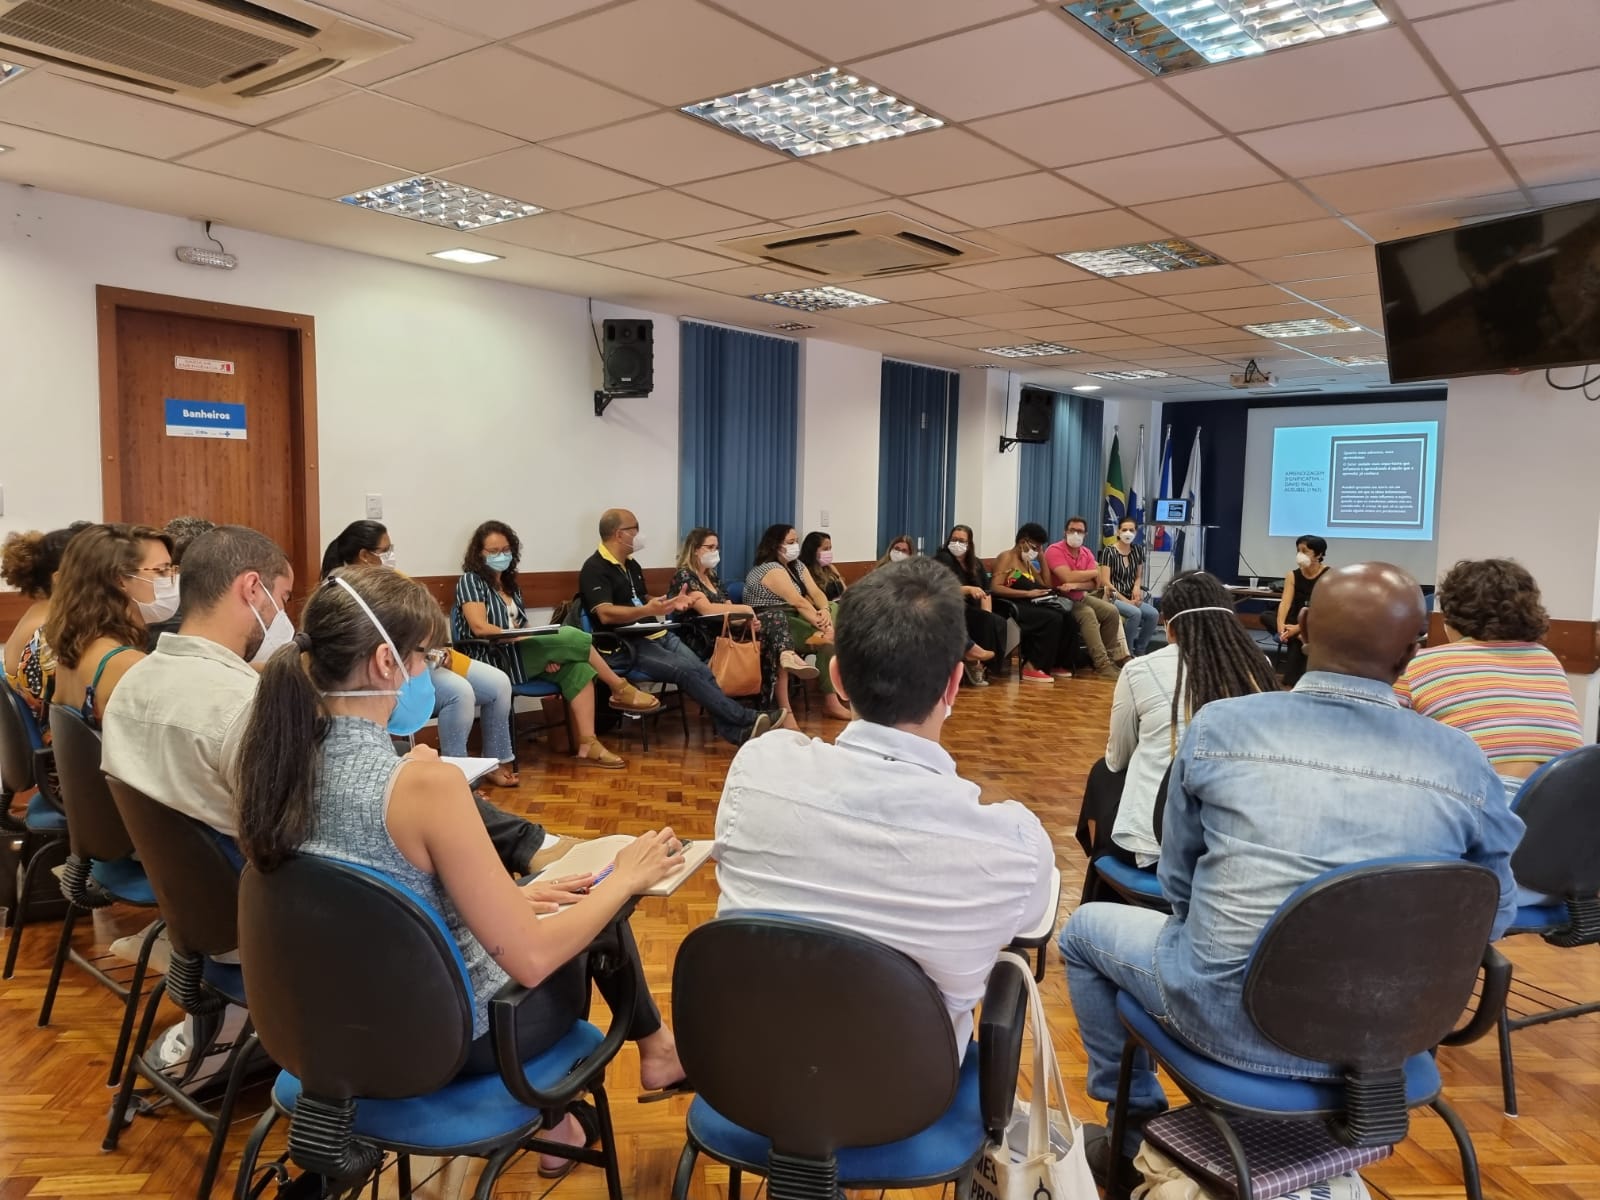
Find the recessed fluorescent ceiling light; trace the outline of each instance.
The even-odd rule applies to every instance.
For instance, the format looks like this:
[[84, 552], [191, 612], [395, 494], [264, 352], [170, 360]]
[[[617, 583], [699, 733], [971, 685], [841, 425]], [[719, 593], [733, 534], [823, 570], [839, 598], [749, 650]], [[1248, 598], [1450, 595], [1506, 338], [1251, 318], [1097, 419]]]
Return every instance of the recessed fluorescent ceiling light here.
[[686, 106], [682, 111], [800, 158], [941, 127], [943, 122], [835, 67]]
[[430, 252], [430, 256], [453, 262], [471, 265], [478, 265], [489, 262], [501, 260], [503, 256], [485, 253], [463, 248], [456, 248], [435, 252]]
[[1008, 358], [1026, 358], [1079, 353], [1076, 349], [1055, 343], [1038, 342], [1033, 343], [988, 347], [981, 347], [982, 352], [991, 353]]
[[0, 60], [0, 85], [28, 71], [26, 67]]
[[984, 363], [977, 363], [967, 364], [961, 369], [984, 370], [996, 370], [1007, 369], [1000, 364], [982, 362]]
[[1088, 26], [1153, 74], [1169, 74], [1387, 25], [1389, 20], [1377, 0], [1076, 0], [1062, 5], [1063, 10]]
[[1326, 357], [1326, 361], [1347, 367], [1379, 365], [1387, 365], [1387, 355], [1379, 354], [1368, 354], [1366, 355], [1336, 356]]
[[1093, 392], [1102, 390], [1101, 385], [1075, 385], [1070, 389], [1076, 392]]
[[1219, 265], [1221, 259], [1185, 241], [1173, 239], [1164, 241], [1136, 244], [1090, 251], [1063, 253], [1056, 256], [1061, 260], [1104, 277], [1123, 276]]
[[1240, 328], [1257, 335], [1272, 339], [1303, 337], [1357, 331], [1360, 327], [1353, 322], [1339, 318], [1314, 318], [1308, 319], [1244, 325]]
[[342, 203], [460, 231], [473, 230], [538, 214], [545, 211], [538, 206], [428, 176], [416, 176], [342, 197]]
[[769, 328], [777, 331], [788, 332], [795, 332], [802, 331], [814, 328], [814, 326], [798, 322], [793, 322], [788, 321], [770, 324]]
[[883, 299], [832, 286], [820, 286], [809, 288], [755, 295], [750, 298], [806, 312], [811, 312], [860, 307], [885, 303]]
[[1131, 370], [1092, 371], [1085, 373], [1092, 377], [1106, 380], [1127, 381], [1162, 378], [1170, 377], [1169, 373], [1157, 370], [1141, 369]]

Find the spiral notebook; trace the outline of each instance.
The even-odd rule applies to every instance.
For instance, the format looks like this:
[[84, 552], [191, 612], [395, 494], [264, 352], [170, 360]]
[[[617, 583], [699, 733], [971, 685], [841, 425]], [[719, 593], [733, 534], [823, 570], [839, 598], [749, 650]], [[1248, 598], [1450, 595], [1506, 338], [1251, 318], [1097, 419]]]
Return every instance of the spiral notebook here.
[[[628, 835], [610, 835], [580, 844], [540, 872], [540, 878], [553, 879], [568, 875], [597, 874], [612, 864], [618, 852], [635, 839]], [[639, 895], [657, 897], [671, 895], [708, 860], [714, 847], [712, 838], [687, 841], [683, 855], [685, 865]]]

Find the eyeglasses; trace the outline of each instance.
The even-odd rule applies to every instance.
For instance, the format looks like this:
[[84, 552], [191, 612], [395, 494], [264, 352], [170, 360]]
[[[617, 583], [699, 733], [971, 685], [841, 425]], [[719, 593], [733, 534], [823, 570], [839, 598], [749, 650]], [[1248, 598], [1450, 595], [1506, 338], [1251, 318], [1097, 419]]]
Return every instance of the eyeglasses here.
[[422, 650], [427, 666], [431, 669], [441, 668], [449, 664], [452, 652], [448, 647]]
[[159, 566], [146, 568], [142, 566], [129, 574], [148, 575], [165, 580], [174, 578], [180, 573], [177, 565], [169, 563]]

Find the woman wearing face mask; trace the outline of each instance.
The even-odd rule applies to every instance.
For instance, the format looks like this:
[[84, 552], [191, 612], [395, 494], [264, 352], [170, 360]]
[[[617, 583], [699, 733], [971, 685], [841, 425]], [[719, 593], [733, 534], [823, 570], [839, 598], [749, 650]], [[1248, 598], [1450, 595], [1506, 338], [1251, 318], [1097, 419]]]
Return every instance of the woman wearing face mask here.
[[[771, 612], [758, 616], [750, 605], [731, 603], [717, 570], [721, 560], [720, 541], [716, 531], [698, 526], [689, 532], [681, 548], [676, 572], [667, 591], [669, 595], [685, 594], [693, 598], [692, 610], [699, 615], [742, 617], [756, 620], [762, 671], [761, 708], [781, 707], [786, 719], [779, 725], [793, 728], [788, 706], [790, 676], [807, 680], [817, 678], [818, 671], [795, 653], [788, 623], [781, 613]], [[678, 636], [705, 661], [710, 660], [720, 626], [713, 622], [685, 624]]]
[[1140, 655], [1146, 653], [1159, 619], [1158, 609], [1150, 602], [1143, 589], [1144, 550], [1136, 544], [1138, 525], [1133, 517], [1125, 517], [1118, 523], [1116, 542], [1111, 546], [1102, 548], [1099, 555], [1101, 589], [1105, 590], [1124, 620], [1124, 632], [1130, 655]]
[[884, 553], [873, 567], [879, 567], [891, 562], [903, 562], [917, 554], [915, 540], [908, 534], [902, 534], [893, 538], [886, 548]]
[[[1014, 608], [1010, 601], [994, 599], [990, 593], [991, 577], [976, 550], [971, 527], [956, 524], [951, 530], [944, 545], [935, 553], [935, 559], [956, 575], [966, 602], [965, 614], [969, 641], [994, 655], [989, 673], [1003, 678], [1007, 673], [1003, 656], [1007, 633], [1007, 622]], [[983, 679], [983, 666], [969, 660], [966, 667], [969, 683]]]
[[814, 583], [829, 602], [836, 602], [841, 599], [846, 589], [845, 581], [834, 565], [834, 552], [831, 536], [821, 531], [814, 531], [807, 534], [801, 545], [800, 561]]
[[[518, 886], [508, 875], [479, 819], [465, 777], [423, 747], [399, 758], [389, 734], [420, 727], [433, 708], [429, 668], [442, 658], [443, 616], [424, 588], [392, 571], [353, 566], [322, 583], [306, 603], [296, 641], [270, 660], [257, 691], [238, 770], [239, 845], [254, 869], [269, 874], [294, 854], [325, 856], [382, 871], [423, 898], [449, 929], [470, 975], [474, 1036], [462, 1075], [485, 1075], [496, 1070], [488, 1029], [489, 1001], [509, 978], [533, 990], [518, 1012], [519, 1059], [532, 1059], [564, 1036], [582, 1010], [588, 991], [584, 955], [590, 944], [629, 899], [669, 875], [682, 846], [669, 829], [645, 834], [620, 852], [607, 879], [582, 876]], [[639, 1046], [641, 1082], [648, 1089], [670, 1088], [684, 1078], [672, 1036], [645, 989], [637, 949], [623, 925], [623, 957], [639, 991], [629, 1035]], [[591, 1106], [581, 1102], [552, 1117], [548, 1136], [570, 1144], [592, 1142], [597, 1126]], [[540, 1172], [551, 1178], [567, 1169], [560, 1159], [548, 1159]], [[611, 979], [601, 974], [596, 987], [611, 1000]]]
[[179, 609], [179, 584], [167, 535], [152, 527], [117, 524], [91, 526], [74, 537], [64, 553], [44, 634], [56, 657], [55, 703], [76, 709], [85, 719], [97, 725], [118, 682], [131, 667], [146, 656], [147, 624], [167, 620]]
[[1053, 683], [1056, 678], [1071, 678], [1070, 662], [1078, 642], [1077, 626], [1070, 612], [1048, 584], [1042, 554], [1049, 537], [1041, 525], [1030, 522], [1019, 528], [1014, 546], [997, 556], [991, 586], [992, 595], [1014, 602], [1014, 617], [1021, 631], [1022, 680], [1031, 683]]
[[[482, 753], [493, 758], [501, 765], [484, 778], [496, 787], [514, 787], [520, 783], [510, 731], [513, 698], [510, 678], [499, 668], [452, 649], [445, 664], [429, 669], [435, 692], [440, 753], [449, 757], [465, 757], [477, 707], [482, 706]], [[380, 522], [362, 519], [347, 526], [327, 547], [320, 567], [323, 579], [341, 567], [368, 566], [396, 567], [396, 549], [387, 528]]]
[[853, 715], [835, 694], [828, 667], [833, 655], [833, 636], [837, 605], [829, 602], [806, 570], [799, 566], [800, 543], [794, 526], [776, 523], [765, 530], [756, 549], [755, 562], [746, 577], [744, 600], [757, 609], [785, 609], [794, 644], [814, 652], [824, 698], [824, 713], [834, 719], [850, 721]]
[[1276, 618], [1268, 627], [1285, 647], [1287, 659], [1284, 672], [1285, 685], [1292, 688], [1306, 671], [1306, 654], [1300, 636], [1300, 618], [1302, 610], [1310, 601], [1315, 584], [1325, 569], [1324, 559], [1327, 551], [1327, 542], [1318, 535], [1304, 535], [1296, 540], [1296, 565], [1286, 586], [1276, 614], [1263, 614], [1263, 625]]
[[598, 677], [611, 689], [610, 707], [623, 711], [646, 713], [659, 707], [660, 701], [634, 687], [615, 673], [593, 647], [590, 635], [567, 625], [555, 632], [488, 646], [470, 639], [530, 626], [517, 579], [521, 541], [509, 526], [493, 519], [480, 525], [469, 540], [456, 590], [452, 626], [454, 640], [465, 643], [469, 656], [499, 668], [515, 683], [543, 677], [558, 685], [569, 708], [578, 743], [578, 762], [611, 769], [624, 767], [623, 760], [603, 746], [594, 734], [595, 693], [592, 682]]

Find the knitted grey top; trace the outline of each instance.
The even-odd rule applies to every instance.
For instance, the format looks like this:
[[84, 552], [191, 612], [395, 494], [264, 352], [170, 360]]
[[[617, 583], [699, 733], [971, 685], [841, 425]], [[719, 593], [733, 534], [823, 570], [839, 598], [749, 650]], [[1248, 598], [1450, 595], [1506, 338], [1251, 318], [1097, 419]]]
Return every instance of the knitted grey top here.
[[372, 721], [351, 717], [334, 717], [324, 743], [312, 793], [312, 835], [301, 847], [301, 852], [356, 863], [382, 872], [422, 897], [442, 918], [460, 950], [467, 967], [474, 1008], [473, 1037], [482, 1037], [488, 1030], [488, 1003], [509, 978], [472, 934], [436, 876], [418, 869], [405, 858], [391, 838], [386, 822], [389, 792], [402, 763], [387, 732]]

